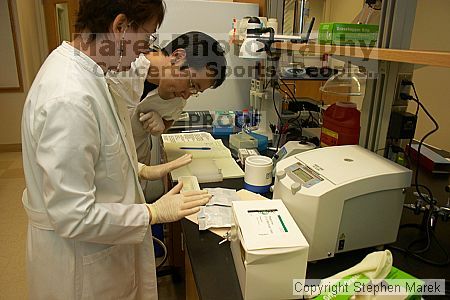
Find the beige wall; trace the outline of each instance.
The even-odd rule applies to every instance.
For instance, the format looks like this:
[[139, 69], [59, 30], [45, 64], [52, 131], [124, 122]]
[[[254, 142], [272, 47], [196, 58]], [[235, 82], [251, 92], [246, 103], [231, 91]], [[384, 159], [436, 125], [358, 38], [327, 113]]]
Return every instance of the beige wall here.
[[[440, 127], [439, 131], [427, 138], [426, 142], [434, 146], [450, 151], [450, 68], [424, 67], [414, 71], [414, 81], [418, 95], [423, 104], [436, 120]], [[446, 0], [418, 0], [418, 2], [411, 44], [411, 49], [446, 51], [450, 51], [450, 35], [448, 31], [450, 27], [450, 18], [447, 16], [450, 11], [450, 1]], [[434, 128], [432, 123], [424, 113], [420, 111], [416, 133], [416, 139], [420, 139], [428, 132]], [[408, 111], [415, 112], [416, 105], [412, 103], [408, 106]]]
[[42, 38], [42, 32], [38, 30], [40, 22], [39, 15], [40, 7], [36, 6], [39, 1], [17, 0], [12, 2], [13, 6], [17, 40], [24, 87], [24, 93], [0, 93], [0, 144], [18, 144], [21, 142], [20, 129], [21, 118], [23, 106], [27, 92], [32, 81], [42, 62], [42, 47], [43, 43]]
[[362, 0], [326, 0], [326, 6], [325, 19], [329, 22], [333, 22], [352, 23], [352, 22], [362, 9], [364, 1]]
[[310, 14], [309, 12], [310, 17], [315, 17], [315, 22], [313, 27], [313, 31], [318, 31], [319, 25], [322, 21], [323, 23], [324, 11], [324, 6], [325, 8], [324, 1], [311, 0], [313, 1], [310, 1]]

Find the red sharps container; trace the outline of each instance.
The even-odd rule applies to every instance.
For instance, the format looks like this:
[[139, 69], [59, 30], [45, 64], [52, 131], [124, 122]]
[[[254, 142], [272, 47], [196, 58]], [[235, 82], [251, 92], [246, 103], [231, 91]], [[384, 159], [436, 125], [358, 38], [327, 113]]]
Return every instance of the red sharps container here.
[[321, 132], [321, 137], [320, 141], [321, 147], [341, 145], [350, 145], [359, 143], [360, 121], [360, 112], [357, 108], [356, 104], [352, 102], [338, 102], [331, 105], [325, 110], [323, 118], [323, 124]]

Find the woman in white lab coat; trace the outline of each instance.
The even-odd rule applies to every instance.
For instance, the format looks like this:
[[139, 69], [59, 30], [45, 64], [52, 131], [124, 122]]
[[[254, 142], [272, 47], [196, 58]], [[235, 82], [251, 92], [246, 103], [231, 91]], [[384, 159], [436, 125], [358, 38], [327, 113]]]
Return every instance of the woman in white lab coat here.
[[204, 192], [179, 193], [182, 186], [178, 185], [153, 204], [146, 206], [139, 184], [137, 160], [125, 105], [112, 99], [104, 74], [113, 69], [127, 68], [138, 55], [136, 44], [141, 45], [163, 20], [164, 6], [161, 0], [81, 0], [76, 28], [82, 34], [69, 43], [65, 42], [48, 56], [35, 79], [25, 102], [22, 123], [22, 138], [24, 169], [26, 185], [22, 200], [29, 219], [27, 246], [28, 283], [30, 299], [157, 299], [155, 268], [150, 224], [175, 221], [196, 211], [210, 199]]

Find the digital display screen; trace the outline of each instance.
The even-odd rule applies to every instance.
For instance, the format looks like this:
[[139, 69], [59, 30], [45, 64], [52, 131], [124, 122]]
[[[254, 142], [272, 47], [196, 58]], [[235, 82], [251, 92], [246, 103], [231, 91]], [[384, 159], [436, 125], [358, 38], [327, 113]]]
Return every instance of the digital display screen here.
[[279, 152], [278, 157], [279, 161], [280, 160], [287, 154], [287, 151], [285, 147], [282, 147]]
[[303, 169], [299, 168], [295, 170], [294, 169], [293, 174], [294, 174], [304, 182], [307, 182], [314, 178], [314, 177], [310, 175], [310, 174], [304, 171]]

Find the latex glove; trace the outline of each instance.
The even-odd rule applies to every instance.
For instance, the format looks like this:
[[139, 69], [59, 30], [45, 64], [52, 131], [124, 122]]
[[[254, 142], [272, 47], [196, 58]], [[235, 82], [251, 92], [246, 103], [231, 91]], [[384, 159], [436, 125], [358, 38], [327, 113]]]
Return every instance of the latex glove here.
[[147, 204], [147, 206], [151, 215], [151, 224], [162, 223], [167, 223], [177, 221], [200, 210], [200, 206], [204, 206], [211, 199], [212, 195], [208, 194], [207, 191], [192, 191], [180, 193], [183, 185], [180, 181], [177, 185], [155, 202], [151, 204]]
[[192, 154], [184, 154], [184, 155], [170, 162], [163, 164], [152, 166], [146, 166], [141, 169], [139, 173], [139, 178], [147, 180], [154, 180], [159, 179], [163, 177], [173, 170], [181, 167], [188, 164], [192, 161]]
[[162, 118], [159, 114], [159, 113], [152, 111], [151, 111], [144, 114], [145, 113], [140, 113], [139, 117], [140, 116], [139, 120], [142, 124], [142, 126], [144, 130], [152, 135], [158, 135], [163, 133], [166, 127]]

